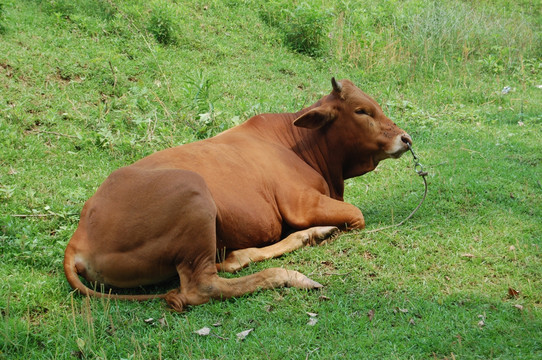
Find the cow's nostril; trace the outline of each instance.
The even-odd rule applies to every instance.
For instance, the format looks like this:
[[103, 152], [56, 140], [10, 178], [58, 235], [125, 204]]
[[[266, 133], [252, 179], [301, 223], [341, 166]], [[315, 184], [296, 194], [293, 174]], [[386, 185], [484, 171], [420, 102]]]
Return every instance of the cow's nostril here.
[[411, 137], [407, 134], [403, 134], [401, 137], [401, 139], [404, 143], [412, 145], [412, 141]]

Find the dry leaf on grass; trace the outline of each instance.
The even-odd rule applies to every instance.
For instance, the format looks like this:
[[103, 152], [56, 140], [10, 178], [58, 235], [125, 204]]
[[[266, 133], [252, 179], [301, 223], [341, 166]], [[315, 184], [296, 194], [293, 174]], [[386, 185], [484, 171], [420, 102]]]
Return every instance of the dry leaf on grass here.
[[319, 315], [316, 313], [307, 312], [307, 316], [308, 314], [310, 318], [307, 324], [307, 325], [312, 326], [317, 325], [315, 324], [319, 321], [318, 320], [316, 317]]
[[243, 341], [254, 329], [252, 328], [247, 330], [246, 330], [236, 334], [238, 341]]
[[508, 293], [509, 297], [518, 298], [520, 294], [520, 292], [519, 291], [514, 289], [510, 287], [508, 289]]
[[372, 308], [367, 314], [368, 317], [370, 322], [373, 320], [375, 313], [375, 312]]
[[521, 311], [523, 310], [523, 306], [519, 304], [515, 304], [514, 307]]
[[463, 257], [469, 258], [473, 258], [476, 256], [470, 253], [464, 253], [460, 255]]
[[210, 333], [211, 329], [207, 327], [204, 327], [200, 329], [193, 332], [201, 336], [208, 336]]
[[478, 318], [480, 318], [480, 322], [479, 320], [478, 325], [481, 329], [484, 325], [485, 327], [485, 316], [483, 315], [478, 315]]

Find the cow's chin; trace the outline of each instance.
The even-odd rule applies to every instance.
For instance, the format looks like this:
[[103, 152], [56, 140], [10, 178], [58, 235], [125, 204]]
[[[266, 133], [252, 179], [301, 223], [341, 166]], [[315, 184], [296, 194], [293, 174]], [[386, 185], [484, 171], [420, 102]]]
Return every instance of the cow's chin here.
[[389, 158], [397, 159], [401, 157], [406, 151], [404, 150], [400, 150], [393, 153], [389, 154], [388, 153]]

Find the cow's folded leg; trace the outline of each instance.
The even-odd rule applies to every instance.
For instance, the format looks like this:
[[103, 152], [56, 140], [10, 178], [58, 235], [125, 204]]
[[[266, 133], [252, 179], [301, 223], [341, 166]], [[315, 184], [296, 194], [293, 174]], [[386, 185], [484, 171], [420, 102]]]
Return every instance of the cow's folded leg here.
[[300, 248], [307, 245], [316, 245], [332, 238], [339, 233], [339, 228], [331, 226], [315, 227], [293, 233], [279, 242], [269, 246], [261, 248], [249, 248], [231, 251], [223, 262], [217, 264], [217, 270], [227, 272], [235, 272], [245, 267], [250, 263], [277, 257]]

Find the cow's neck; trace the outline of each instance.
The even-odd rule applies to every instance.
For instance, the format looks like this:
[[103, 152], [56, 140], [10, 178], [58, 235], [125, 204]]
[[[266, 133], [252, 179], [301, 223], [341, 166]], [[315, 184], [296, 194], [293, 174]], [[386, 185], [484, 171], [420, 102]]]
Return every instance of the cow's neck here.
[[318, 130], [311, 130], [294, 126], [293, 121], [307, 111], [316, 105], [293, 114], [285, 114], [285, 123], [284, 121], [285, 133], [290, 135], [281, 139], [284, 144], [290, 147], [304, 161], [323, 176], [329, 187], [331, 197], [339, 200], [343, 200], [344, 189], [343, 166], [344, 161], [340, 158], [340, 154], [337, 151], [332, 153], [330, 145], [322, 135], [322, 132]]

